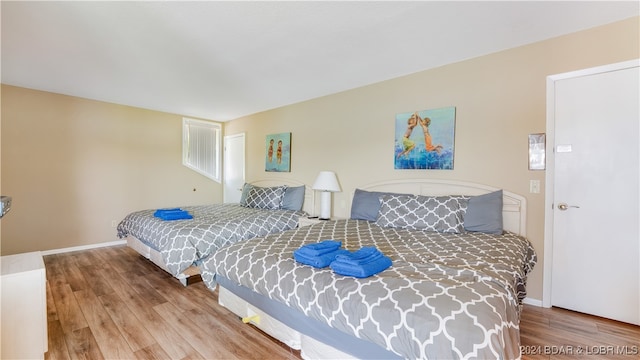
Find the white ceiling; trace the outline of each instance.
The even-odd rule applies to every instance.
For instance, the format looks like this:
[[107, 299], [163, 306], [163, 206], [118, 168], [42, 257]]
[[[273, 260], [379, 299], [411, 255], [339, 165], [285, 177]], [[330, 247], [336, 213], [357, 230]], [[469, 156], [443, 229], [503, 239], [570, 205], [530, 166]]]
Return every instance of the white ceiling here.
[[639, 2], [549, 1], [450, 2], [422, 1], [398, 2], [341, 1], [119, 2], [14, 2], [2, 0], [1, 5], [1, 83], [208, 119], [223, 121], [362, 86], [639, 15]]

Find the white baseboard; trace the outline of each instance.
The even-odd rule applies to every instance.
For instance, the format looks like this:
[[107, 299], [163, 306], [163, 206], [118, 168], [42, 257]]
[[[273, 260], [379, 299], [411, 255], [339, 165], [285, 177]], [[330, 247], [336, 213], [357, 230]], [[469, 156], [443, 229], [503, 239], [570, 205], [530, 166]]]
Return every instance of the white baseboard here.
[[526, 304], [538, 307], [543, 307], [543, 302], [540, 300], [527, 297], [525, 298], [524, 298], [522, 302], [525, 304]]
[[119, 240], [117, 241], [100, 243], [88, 245], [79, 246], [66, 248], [56, 249], [41, 251], [42, 256], [48, 255], [78, 251], [97, 248], [113, 246], [120, 245], [126, 245], [126, 240]]

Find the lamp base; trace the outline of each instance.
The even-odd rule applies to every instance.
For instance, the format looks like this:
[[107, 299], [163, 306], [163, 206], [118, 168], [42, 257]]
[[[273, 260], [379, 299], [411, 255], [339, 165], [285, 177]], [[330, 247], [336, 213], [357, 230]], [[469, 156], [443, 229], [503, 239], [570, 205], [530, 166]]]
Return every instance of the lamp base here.
[[320, 205], [321, 205], [319, 217], [320, 220], [329, 220], [329, 219], [331, 215], [331, 192], [327, 191], [323, 191], [322, 193], [321, 191]]

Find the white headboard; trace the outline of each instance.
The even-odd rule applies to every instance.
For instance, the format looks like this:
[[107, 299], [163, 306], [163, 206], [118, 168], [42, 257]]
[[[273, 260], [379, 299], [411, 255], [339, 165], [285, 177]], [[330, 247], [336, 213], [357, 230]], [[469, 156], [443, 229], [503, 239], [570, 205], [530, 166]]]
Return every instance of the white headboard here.
[[[485, 185], [475, 183], [452, 180], [418, 179], [405, 179], [401, 180], [393, 180], [375, 183], [363, 186], [357, 188], [368, 191], [390, 192], [397, 193], [432, 196], [449, 195], [469, 195], [474, 196], [489, 193], [501, 189]], [[522, 236], [526, 236], [526, 198], [520, 195], [503, 190], [503, 229], [516, 233]], [[350, 213], [350, 208], [351, 204], [349, 203], [348, 215]], [[350, 197], [353, 198], [353, 192]]]
[[303, 185], [305, 186], [305, 196], [303, 206], [303, 210], [309, 214], [313, 214], [315, 207], [315, 201], [314, 192], [311, 187], [301, 182], [296, 180], [286, 179], [279, 179], [274, 178], [270, 179], [260, 179], [247, 182], [257, 186], [264, 187], [268, 187], [284, 185], [295, 187]]

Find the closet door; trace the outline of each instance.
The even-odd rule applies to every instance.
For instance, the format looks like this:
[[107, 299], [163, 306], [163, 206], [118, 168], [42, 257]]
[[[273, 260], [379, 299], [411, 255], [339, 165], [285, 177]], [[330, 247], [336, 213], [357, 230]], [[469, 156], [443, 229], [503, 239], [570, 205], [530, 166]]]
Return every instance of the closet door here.
[[555, 111], [553, 189], [553, 221], [551, 305], [640, 325], [640, 233], [639, 218], [640, 116], [639, 71], [637, 66], [587, 74], [555, 81]]
[[243, 187], [245, 180], [245, 134], [241, 133], [224, 137], [224, 145], [223, 198], [225, 203], [239, 203], [241, 196]]

